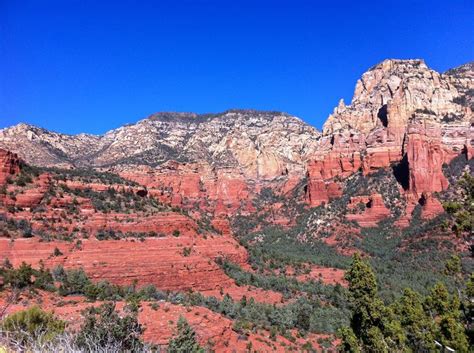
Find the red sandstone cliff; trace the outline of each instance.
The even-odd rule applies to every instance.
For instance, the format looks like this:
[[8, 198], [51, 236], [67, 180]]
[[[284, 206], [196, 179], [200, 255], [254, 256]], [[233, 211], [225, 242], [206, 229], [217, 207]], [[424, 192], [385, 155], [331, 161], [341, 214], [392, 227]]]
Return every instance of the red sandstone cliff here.
[[408, 181], [405, 186], [401, 181], [400, 189], [405, 189], [407, 200], [411, 203], [423, 202], [424, 214], [431, 216], [442, 211], [439, 202], [432, 199], [432, 193], [445, 190], [449, 183], [442, 173], [442, 165], [461, 153], [465, 153], [469, 159], [472, 154], [474, 133], [471, 126], [474, 116], [470, 107], [459, 103], [466, 86], [472, 88], [474, 81], [469, 74], [456, 85], [452, 83], [453, 77], [430, 70], [422, 60], [387, 60], [365, 73], [357, 84], [351, 105], [346, 106], [342, 101], [325, 123], [318, 150], [308, 164], [307, 173], [308, 182], [307, 199], [311, 206], [317, 206], [339, 196], [338, 181], [360, 170], [366, 175], [381, 168], [385, 168], [399, 164], [402, 178]]
[[5, 184], [8, 179], [9, 178], [19, 173], [20, 169], [20, 161], [17, 155], [9, 151], [4, 150], [0, 148], [0, 185]]

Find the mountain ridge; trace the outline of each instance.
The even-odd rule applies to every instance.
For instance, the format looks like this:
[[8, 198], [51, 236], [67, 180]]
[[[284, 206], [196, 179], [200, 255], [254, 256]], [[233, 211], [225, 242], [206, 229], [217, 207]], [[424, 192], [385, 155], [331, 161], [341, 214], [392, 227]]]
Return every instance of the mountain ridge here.
[[429, 68], [422, 59], [386, 59], [367, 70], [357, 82], [351, 104], [347, 105], [341, 100], [324, 124], [322, 132], [297, 117], [281, 112], [246, 109], [232, 109], [219, 113], [198, 114], [190, 112], [158, 112], [131, 124], [127, 124], [99, 135], [82, 133], [73, 135], [59, 133], [23, 123], [0, 130], [0, 147], [18, 153], [21, 158], [34, 165], [73, 168], [89, 167], [104, 168], [122, 168], [144, 164], [155, 167], [169, 160], [185, 163], [204, 161], [214, 167], [234, 167], [251, 179], [271, 179], [286, 173], [304, 173], [308, 162], [319, 154], [341, 148], [364, 151], [368, 148], [382, 148], [402, 151], [408, 125], [415, 115], [436, 123], [450, 131], [442, 132], [444, 141], [450, 138], [455, 145], [465, 144], [457, 137], [460, 133], [465, 135], [468, 122], [472, 119], [472, 110], [474, 78], [472, 62], [465, 64], [441, 74]]

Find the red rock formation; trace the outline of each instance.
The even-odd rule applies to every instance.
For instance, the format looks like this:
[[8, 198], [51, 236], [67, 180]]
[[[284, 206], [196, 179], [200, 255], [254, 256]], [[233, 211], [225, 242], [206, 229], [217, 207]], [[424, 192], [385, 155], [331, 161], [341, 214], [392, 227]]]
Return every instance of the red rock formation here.
[[364, 211], [360, 213], [353, 214], [349, 214], [346, 216], [348, 220], [355, 221], [362, 227], [372, 227], [376, 226], [378, 222], [391, 215], [389, 208], [387, 209], [380, 194], [373, 194], [369, 196], [364, 196], [352, 197], [349, 205], [349, 209], [355, 209], [361, 202], [364, 206]]
[[314, 265], [308, 265], [307, 270], [308, 268], [309, 272], [301, 274], [296, 274], [294, 269], [291, 267], [287, 267], [285, 273], [286, 276], [295, 276], [298, 281], [305, 282], [310, 280], [319, 281], [325, 284], [331, 285], [335, 285], [339, 284], [345, 287], [349, 286], [348, 285], [347, 281], [344, 279], [345, 271], [341, 269], [329, 267], [325, 267]]
[[17, 155], [8, 151], [0, 149], [0, 185], [4, 185], [9, 178], [14, 176], [20, 172], [20, 161]]
[[343, 164], [338, 160], [331, 157], [333, 156], [328, 156], [328, 158], [323, 160], [316, 160], [309, 162], [307, 169], [307, 185], [306, 196], [310, 206], [314, 207], [326, 203], [331, 199], [338, 197], [342, 195], [342, 191], [337, 182], [326, 180], [338, 176], [339, 171], [343, 175]]
[[20, 193], [15, 196], [16, 199], [14, 203], [16, 207], [25, 208], [32, 208], [39, 205], [49, 187], [50, 181], [50, 176], [47, 174], [41, 174], [38, 178], [34, 180], [32, 185], [30, 185], [24, 190]]
[[422, 209], [421, 218], [424, 219], [430, 219], [444, 212], [444, 209], [440, 201], [437, 199], [432, 195], [422, 194], [421, 202], [422, 204]]
[[441, 134], [439, 125], [433, 124], [425, 120], [411, 123], [408, 128], [407, 141], [407, 156], [409, 168], [409, 190], [417, 197], [421, 197], [422, 193], [429, 193], [438, 192], [446, 189], [449, 184], [442, 171], [442, 166], [446, 158], [445, 158], [441, 142]]
[[408, 162], [404, 177], [408, 182], [406, 193], [408, 207], [399, 224], [407, 224], [414, 206], [424, 194], [427, 201], [423, 209], [428, 218], [442, 211], [438, 201], [434, 201], [432, 194], [446, 189], [449, 184], [443, 174], [442, 165], [463, 152], [469, 157], [472, 153], [474, 131], [471, 126], [473, 114], [470, 108], [456, 103], [457, 99], [472, 86], [472, 76], [468, 67], [461, 76], [444, 76], [429, 69], [422, 60], [387, 60], [371, 68], [358, 82], [351, 104], [346, 106], [342, 100], [325, 124], [317, 151], [310, 159], [307, 168], [308, 185], [306, 194], [309, 205], [316, 206], [331, 199], [327, 189], [327, 184], [339, 178], [344, 178], [362, 168], [363, 173], [367, 175], [381, 168], [387, 168], [402, 161], [405, 155]]
[[[142, 241], [137, 239], [119, 240], [82, 240], [82, 244], [78, 248], [74, 243], [60, 242], [42, 242], [37, 239], [16, 239], [13, 243], [8, 239], [0, 239], [0, 259], [8, 258], [14, 266], [18, 266], [24, 261], [35, 266], [42, 260], [47, 268], [60, 264], [67, 268], [83, 268], [94, 281], [105, 280], [122, 285], [127, 285], [135, 281], [140, 285], [153, 284], [162, 290], [188, 290], [207, 291], [235, 286], [234, 282], [215, 264], [214, 260], [219, 257], [226, 258], [238, 264], [246, 263], [247, 255], [245, 249], [237, 244], [232, 238], [224, 236], [217, 236], [206, 239], [181, 235], [180, 237], [148, 238]], [[52, 254], [56, 246], [64, 255], [55, 258]], [[185, 248], [191, 249], [189, 255], [185, 255]]]
[[122, 177], [136, 182], [147, 187], [148, 194], [167, 204], [192, 210], [198, 208], [214, 213], [216, 217], [232, 215], [238, 210], [244, 213], [252, 212], [253, 208], [250, 202], [252, 197], [248, 182], [244, 175], [230, 168], [216, 170], [205, 163], [195, 164], [183, 164], [171, 161], [155, 169], [146, 167], [133, 171], [125, 171], [120, 173]]

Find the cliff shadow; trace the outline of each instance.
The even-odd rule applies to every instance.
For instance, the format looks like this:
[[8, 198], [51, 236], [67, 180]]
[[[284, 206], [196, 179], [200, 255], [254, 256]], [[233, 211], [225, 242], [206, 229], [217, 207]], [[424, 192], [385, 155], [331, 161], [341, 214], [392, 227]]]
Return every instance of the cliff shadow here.
[[402, 159], [398, 164], [392, 166], [393, 173], [397, 181], [402, 187], [406, 192], [409, 188], [409, 164], [407, 156], [407, 154], [405, 154]]
[[388, 111], [387, 104], [384, 104], [379, 110], [377, 114], [377, 116], [381, 122], [384, 128], [388, 126]]

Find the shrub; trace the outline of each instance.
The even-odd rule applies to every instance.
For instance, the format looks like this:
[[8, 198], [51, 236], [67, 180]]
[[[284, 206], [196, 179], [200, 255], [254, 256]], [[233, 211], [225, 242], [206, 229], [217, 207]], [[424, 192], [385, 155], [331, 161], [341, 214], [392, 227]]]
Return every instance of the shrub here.
[[30, 238], [34, 235], [32, 235], [32, 230], [31, 226], [29, 222], [25, 220], [20, 220], [17, 225], [18, 229], [20, 229], [24, 238]]
[[[66, 272], [61, 273], [61, 277], [60, 279], [62, 283], [59, 288], [59, 295], [84, 294], [88, 286], [91, 285], [91, 282], [85, 273], [83, 269], [73, 269]], [[62, 271], [59, 269], [55, 271]]]
[[16, 339], [21, 344], [26, 343], [30, 336], [36, 339], [43, 341], [47, 341], [51, 340], [56, 336], [63, 333], [66, 326], [65, 322], [54, 317], [53, 314], [44, 311], [38, 307], [34, 306], [26, 310], [18, 312], [8, 316], [1, 324], [1, 328], [6, 331]]
[[182, 315], [178, 318], [177, 329], [177, 333], [169, 342], [168, 353], [204, 353], [204, 349], [198, 345], [195, 337], [195, 333], [193, 329]]
[[19, 186], [23, 187], [32, 182], [32, 180], [31, 176], [23, 173], [22, 173], [17, 177], [16, 182], [16, 184]]
[[63, 254], [56, 246], [53, 252], [53, 256], [55, 257], [62, 256]]
[[34, 271], [30, 265], [23, 262], [18, 269], [10, 268], [3, 268], [0, 270], [0, 274], [3, 278], [3, 284], [4, 286], [9, 284], [12, 288], [19, 289], [23, 289], [33, 285], [33, 277]]
[[28, 288], [35, 288], [47, 290], [54, 290], [53, 278], [48, 270], [45, 269], [42, 263], [38, 270], [34, 269], [30, 265], [23, 262], [17, 269], [12, 267], [7, 259], [0, 270], [0, 277], [3, 277], [3, 285], [4, 287], [9, 285], [13, 290], [22, 290]]
[[111, 303], [106, 303], [97, 308], [91, 307], [84, 311], [85, 320], [77, 336], [76, 341], [77, 346], [82, 349], [87, 350], [91, 341], [98, 347], [114, 347], [116, 351], [141, 352], [143, 348], [143, 344], [140, 337], [144, 330], [138, 322], [136, 314], [128, 314], [121, 318], [115, 309], [115, 304]]

